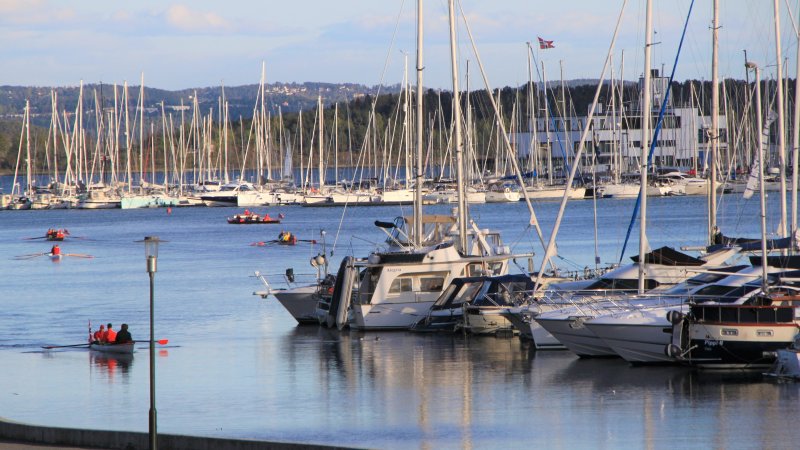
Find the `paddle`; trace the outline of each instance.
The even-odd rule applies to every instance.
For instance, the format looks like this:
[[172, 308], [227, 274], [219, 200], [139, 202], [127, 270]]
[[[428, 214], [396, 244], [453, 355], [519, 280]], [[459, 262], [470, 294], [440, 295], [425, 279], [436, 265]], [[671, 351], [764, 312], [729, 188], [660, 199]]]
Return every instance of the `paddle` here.
[[89, 347], [90, 343], [85, 343], [81, 344], [66, 345], [54, 346], [42, 346], [42, 348], [47, 349], [61, 348], [74, 347], [80, 347], [85, 346]]
[[66, 254], [61, 254], [64, 256], [76, 257], [83, 258], [94, 258], [94, 256], [92, 255], [82, 254], [68, 253]]

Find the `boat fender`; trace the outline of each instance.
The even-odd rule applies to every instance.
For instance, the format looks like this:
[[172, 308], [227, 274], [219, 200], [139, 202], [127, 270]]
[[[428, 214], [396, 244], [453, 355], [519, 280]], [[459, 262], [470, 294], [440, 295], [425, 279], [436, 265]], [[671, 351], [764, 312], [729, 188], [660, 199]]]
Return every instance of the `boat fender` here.
[[680, 311], [672, 310], [667, 313], [666, 317], [669, 322], [674, 325], [676, 325], [682, 321], [684, 317], [684, 316]]
[[504, 190], [505, 193], [509, 193], [510, 192], [510, 188], [506, 187]]

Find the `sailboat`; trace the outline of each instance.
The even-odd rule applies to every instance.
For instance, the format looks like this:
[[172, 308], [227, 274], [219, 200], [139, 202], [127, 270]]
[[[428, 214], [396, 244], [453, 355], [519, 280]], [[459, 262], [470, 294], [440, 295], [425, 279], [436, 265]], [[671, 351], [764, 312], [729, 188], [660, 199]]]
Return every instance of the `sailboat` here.
[[[502, 275], [508, 272], [509, 259], [532, 256], [511, 254], [510, 249], [504, 245], [499, 233], [480, 228], [468, 218], [465, 179], [464, 146], [462, 140], [460, 94], [459, 90], [455, 36], [455, 17], [454, 0], [449, 0], [451, 59], [453, 90], [454, 149], [456, 170], [458, 208], [453, 216], [421, 216], [421, 166], [417, 167], [417, 195], [415, 199], [415, 215], [409, 218], [401, 218], [392, 223], [376, 222], [377, 226], [386, 232], [391, 245], [385, 250], [372, 252], [367, 258], [352, 260], [352, 267], [361, 272], [357, 292], [352, 298], [352, 315], [349, 321], [349, 327], [362, 330], [407, 329], [426, 315], [443, 290], [455, 277], [489, 275]], [[421, 45], [422, 23], [422, 0], [418, 2], [418, 50], [417, 109], [421, 109], [422, 68]], [[341, 290], [335, 290], [332, 302], [338, 309], [335, 314], [341, 318], [341, 312], [351, 298], [337, 298], [337, 294], [351, 292], [353, 287], [342, 286]], [[421, 114], [418, 114], [417, 161], [421, 162]], [[354, 284], [359, 277], [350, 277]]]

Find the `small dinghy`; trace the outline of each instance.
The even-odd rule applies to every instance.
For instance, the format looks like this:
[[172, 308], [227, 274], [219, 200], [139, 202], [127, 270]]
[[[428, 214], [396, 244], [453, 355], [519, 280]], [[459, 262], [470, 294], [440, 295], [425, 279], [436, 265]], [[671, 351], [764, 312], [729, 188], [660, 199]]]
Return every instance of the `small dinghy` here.
[[98, 343], [94, 342], [89, 345], [90, 350], [103, 353], [114, 354], [133, 354], [134, 350], [135, 342], [122, 343], [118, 344]]

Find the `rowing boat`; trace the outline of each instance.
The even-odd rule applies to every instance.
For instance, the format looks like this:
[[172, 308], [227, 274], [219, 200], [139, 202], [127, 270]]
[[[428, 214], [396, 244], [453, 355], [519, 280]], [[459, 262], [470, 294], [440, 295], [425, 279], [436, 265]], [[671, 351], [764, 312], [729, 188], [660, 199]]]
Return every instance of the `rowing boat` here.
[[237, 214], [226, 219], [229, 224], [276, 224], [280, 223], [280, 219], [272, 218], [268, 215], [262, 217], [257, 214]]
[[133, 354], [134, 350], [135, 342], [130, 342], [128, 343], [113, 344], [101, 343], [91, 343], [89, 346], [90, 350], [104, 353], [123, 354]]

